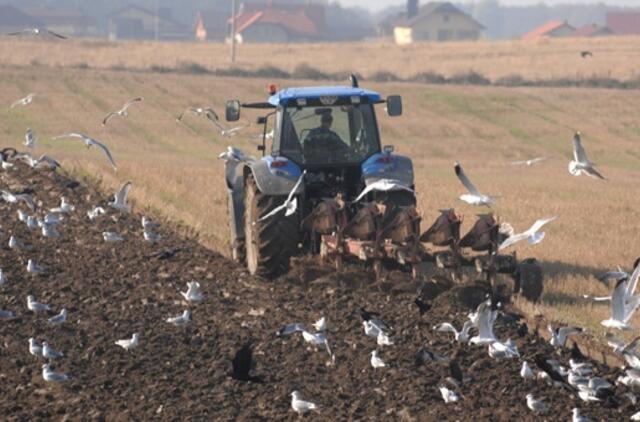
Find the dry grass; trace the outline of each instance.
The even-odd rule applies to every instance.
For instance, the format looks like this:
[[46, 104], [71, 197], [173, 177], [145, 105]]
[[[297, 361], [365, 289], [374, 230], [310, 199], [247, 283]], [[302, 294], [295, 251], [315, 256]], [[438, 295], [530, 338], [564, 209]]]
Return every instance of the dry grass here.
[[[640, 238], [636, 235], [640, 213], [634, 194], [637, 190], [640, 130], [637, 114], [640, 98], [637, 92], [613, 90], [430, 86], [396, 83], [368, 85], [386, 94], [396, 93], [404, 95], [405, 116], [392, 119], [379, 113], [383, 142], [395, 144], [399, 153], [411, 155], [416, 167], [419, 206], [424, 215], [424, 228], [436, 217], [438, 208], [454, 206], [466, 215], [464, 230], [470, 227], [478, 210], [455, 199], [463, 191], [452, 170], [454, 160], [459, 160], [472, 179], [485, 192], [503, 195], [495, 209], [501, 218], [512, 223], [516, 229], [525, 229], [538, 217], [558, 215], [559, 219], [548, 226], [546, 239], [538, 246], [519, 245], [515, 248], [521, 257], [534, 256], [543, 261], [547, 272], [546, 292], [538, 308], [551, 318], [586, 325], [596, 330], [609, 311], [605, 305], [586, 305], [578, 299], [583, 293], [607, 293], [593, 276], [617, 264], [629, 265], [640, 251]], [[118, 72], [102, 70], [58, 69], [0, 66], [0, 104], [8, 104], [30, 91], [41, 93], [29, 108], [19, 109], [0, 108], [0, 135], [4, 146], [20, 146], [26, 127], [32, 127], [40, 138], [36, 152], [54, 155], [69, 169], [99, 178], [108, 190], [129, 179], [134, 181], [133, 197], [137, 205], [195, 228], [205, 244], [226, 252], [227, 236], [226, 194], [221, 163], [215, 158], [230, 142], [254, 153], [256, 126], [232, 140], [221, 139], [207, 121], [191, 117], [181, 126], [174, 119], [187, 105], [210, 104], [220, 110], [225, 99], [236, 97], [248, 100], [264, 99], [267, 80], [220, 78], [188, 75]], [[62, 52], [62, 43], [41, 44], [1, 41], [0, 50], [10, 63], [19, 64], [37, 56], [39, 61], [66, 65], [73, 61]], [[573, 130], [582, 130], [585, 147], [610, 181], [571, 177], [567, 171]], [[120, 168], [115, 174], [98, 151], [87, 151], [75, 140], [51, 141], [51, 136], [71, 130], [85, 132], [110, 144]], [[127, 66], [147, 67], [154, 60], [162, 61], [175, 54], [174, 61], [186, 59], [176, 45], [151, 53], [156, 44], [127, 44]], [[75, 42], [85, 55], [75, 58], [95, 66], [119, 61], [115, 44]], [[106, 129], [99, 125], [104, 114], [135, 94], [145, 96], [144, 104], [134, 106], [128, 119], [114, 119]], [[611, 49], [617, 58], [608, 64], [623, 76], [631, 76], [634, 65], [632, 59], [619, 68], [625, 49], [637, 44], [631, 39], [614, 39]], [[546, 154], [554, 158], [533, 168], [514, 168], [508, 161]], [[310, 61], [319, 45], [280, 47], [284, 62], [306, 47], [305, 60]], [[200, 58], [211, 56], [210, 66], [223, 64], [211, 53], [223, 47], [212, 45], [187, 46]], [[461, 66], [456, 58], [474, 46], [485, 47], [485, 43], [458, 46], [451, 53], [451, 64], [444, 60], [432, 61], [439, 66]], [[542, 51], [560, 47], [566, 51], [578, 48], [577, 41], [525, 46]], [[498, 43], [495, 50], [511, 49], [513, 63], [523, 62], [512, 43]], [[355, 65], [376, 51], [373, 46], [363, 45], [364, 56], [353, 55]], [[439, 45], [416, 46], [432, 55], [445, 53]], [[49, 57], [38, 51], [23, 52], [27, 47], [41, 48], [52, 47]], [[541, 77], [546, 70], [533, 66], [526, 71]], [[242, 46], [241, 60], [246, 61], [250, 46]], [[401, 72], [395, 61], [385, 61], [393, 71]], [[256, 63], [267, 60], [267, 53], [258, 55]], [[476, 67], [481, 55], [475, 60], [464, 66]], [[602, 53], [591, 44], [597, 59]], [[257, 114], [249, 113], [245, 117], [254, 120]], [[345, 44], [345, 52], [357, 47]], [[494, 76], [502, 66], [494, 64]]]
[[[606, 37], [602, 38], [548, 39], [536, 42], [508, 41], [492, 41], [441, 43], [421, 43], [400, 47], [388, 42], [324, 44], [260, 45], [248, 44], [239, 46], [237, 68], [253, 70], [269, 64], [290, 72], [302, 62], [327, 72], [356, 72], [367, 76], [383, 70], [405, 78], [427, 71], [439, 73], [448, 77], [473, 70], [493, 80], [513, 75], [533, 80], [540, 79], [608, 77], [624, 80], [637, 77], [640, 66], [640, 56], [636, 54], [640, 45], [640, 37]], [[85, 66], [102, 69], [121, 67], [134, 69], [163, 68], [178, 68], [185, 64], [195, 63], [209, 70], [229, 67], [229, 47], [223, 44], [205, 43], [110, 42], [102, 40], [91, 41], [77, 40], [43, 42], [43, 40], [4, 38], [0, 40], [0, 54], [4, 64], [27, 65], [38, 63], [54, 66]], [[593, 58], [582, 59], [579, 52], [587, 49], [595, 53]]]

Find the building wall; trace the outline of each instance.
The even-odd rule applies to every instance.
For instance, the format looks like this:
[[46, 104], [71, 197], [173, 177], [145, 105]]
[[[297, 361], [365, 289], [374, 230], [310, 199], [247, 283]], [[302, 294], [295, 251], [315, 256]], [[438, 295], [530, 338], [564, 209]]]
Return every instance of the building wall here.
[[242, 42], [259, 43], [285, 43], [294, 40], [291, 40], [286, 30], [282, 27], [278, 25], [260, 23], [256, 23], [242, 32]]
[[415, 23], [412, 27], [412, 35], [413, 41], [439, 41], [462, 40], [476, 40], [480, 38], [481, 32], [477, 25], [461, 14], [455, 13], [442, 13], [438, 12], [427, 16]]
[[550, 37], [564, 37], [573, 35], [575, 31], [573, 28], [567, 26], [563, 26], [551, 31], [547, 34], [546, 35]]

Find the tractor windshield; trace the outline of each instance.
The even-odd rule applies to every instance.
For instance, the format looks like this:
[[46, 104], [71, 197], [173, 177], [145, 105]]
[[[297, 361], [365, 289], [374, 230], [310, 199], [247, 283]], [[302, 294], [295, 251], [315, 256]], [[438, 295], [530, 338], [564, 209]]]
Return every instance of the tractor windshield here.
[[320, 165], [324, 164], [359, 163], [380, 150], [378, 135], [372, 104], [350, 104], [342, 105], [311, 107], [289, 107], [284, 109], [282, 123], [280, 141], [280, 154], [289, 158], [301, 164]]

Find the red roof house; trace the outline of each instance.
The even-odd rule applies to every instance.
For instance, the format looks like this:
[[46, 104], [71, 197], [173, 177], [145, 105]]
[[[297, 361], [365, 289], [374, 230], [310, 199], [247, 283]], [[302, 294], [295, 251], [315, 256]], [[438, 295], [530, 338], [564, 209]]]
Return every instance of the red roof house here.
[[586, 25], [579, 28], [574, 32], [572, 36], [579, 37], [594, 37], [612, 35], [613, 31], [609, 27], [605, 26], [600, 26], [594, 23], [592, 24]]
[[636, 35], [640, 34], [640, 12], [608, 12], [606, 18], [606, 25], [617, 35]]
[[536, 40], [545, 37], [564, 37], [572, 35], [575, 31], [575, 28], [567, 23], [566, 21], [551, 21], [521, 36], [523, 40]]
[[274, 7], [270, 7], [262, 10], [245, 11], [236, 16], [236, 34], [238, 34], [243, 42], [252, 42], [279, 43], [309, 41], [315, 40], [320, 37], [320, 33], [316, 25], [304, 12], [298, 11], [293, 12]]

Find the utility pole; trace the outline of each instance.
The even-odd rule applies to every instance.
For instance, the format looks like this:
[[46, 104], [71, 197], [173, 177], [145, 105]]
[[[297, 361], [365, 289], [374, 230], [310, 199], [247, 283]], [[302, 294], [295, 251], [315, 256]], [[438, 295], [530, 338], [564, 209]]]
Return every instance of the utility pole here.
[[159, 0], [155, 0], [155, 25], [154, 29], [155, 35], [155, 41], [159, 41]]
[[231, 41], [231, 63], [235, 63], [236, 57], [236, 20], [237, 0], [232, 0], [231, 21], [231, 29], [230, 33]]

